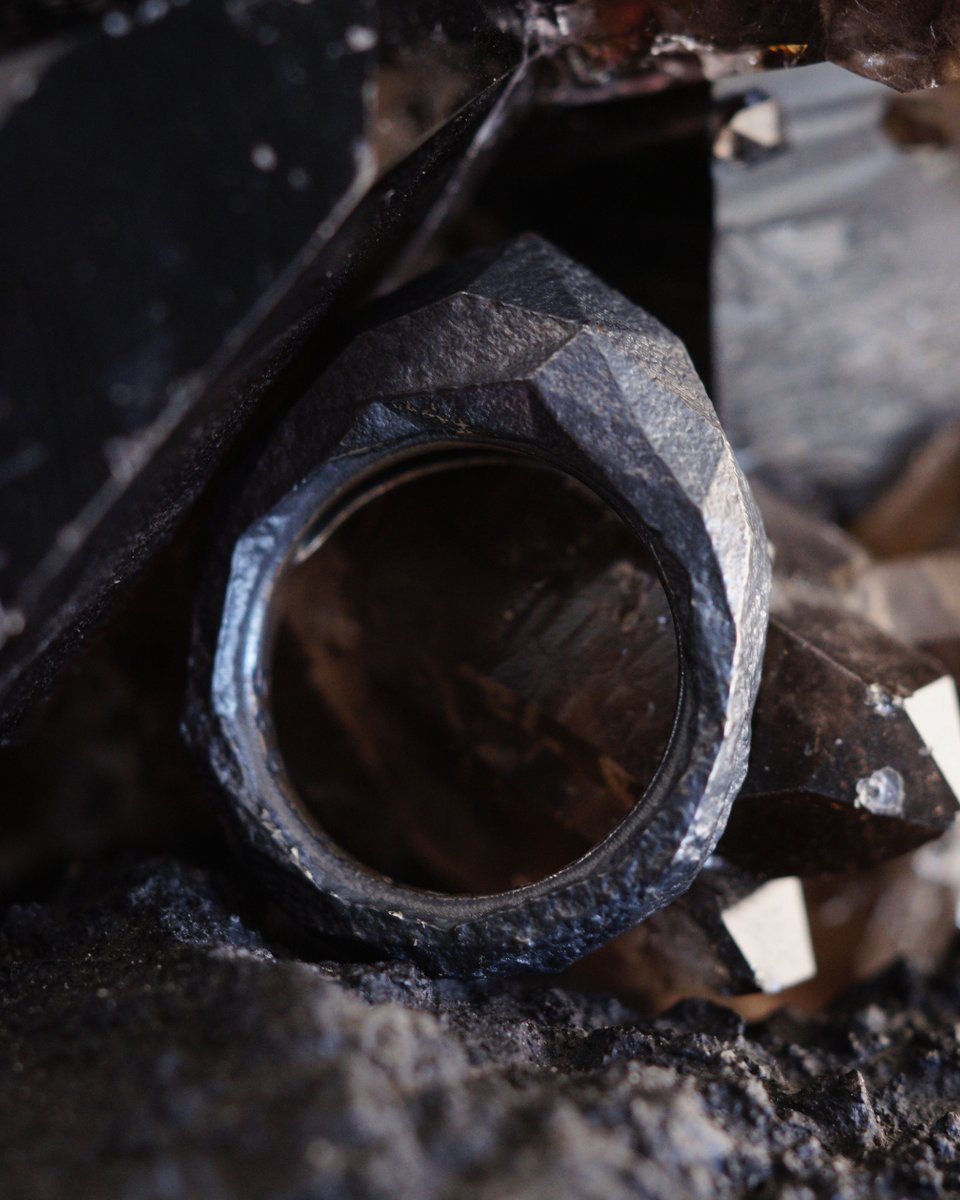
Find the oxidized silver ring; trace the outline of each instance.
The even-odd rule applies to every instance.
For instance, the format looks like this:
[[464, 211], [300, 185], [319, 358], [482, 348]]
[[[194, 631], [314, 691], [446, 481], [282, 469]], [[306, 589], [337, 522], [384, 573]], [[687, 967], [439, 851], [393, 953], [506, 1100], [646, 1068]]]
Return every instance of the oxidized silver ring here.
[[[655, 321], [537, 238], [525, 238], [494, 255], [468, 261], [396, 298], [388, 317], [355, 338], [290, 413], [241, 493], [199, 620], [191, 723], [222, 784], [234, 826], [285, 902], [309, 928], [361, 940], [387, 954], [411, 957], [431, 969], [467, 977], [514, 970], [557, 970], [668, 904], [688, 887], [717, 843], [747, 766], [751, 716], [760, 676], [769, 603], [770, 569], [762, 523], [745, 480], [682, 345]], [[537, 883], [491, 895], [448, 895], [399, 884], [363, 866], [334, 843], [298, 798], [280, 754], [271, 713], [271, 667], [278, 587], [296, 564], [311, 555], [351, 512], [411, 476], [490, 459], [535, 462], [574, 476], [614, 509], [653, 557], [670, 604], [678, 643], [680, 687], [673, 730], [658, 770], [635, 806], [614, 831], [577, 861]]]

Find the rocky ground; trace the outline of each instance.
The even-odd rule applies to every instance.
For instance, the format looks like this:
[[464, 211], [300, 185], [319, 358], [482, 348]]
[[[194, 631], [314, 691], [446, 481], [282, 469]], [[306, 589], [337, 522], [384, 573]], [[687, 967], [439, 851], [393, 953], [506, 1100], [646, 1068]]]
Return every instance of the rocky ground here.
[[16, 904], [6, 914], [0, 948], [0, 1193], [6, 1200], [227, 1197], [512, 1200], [768, 1197], [941, 1197], [960, 1193], [960, 946], [937, 978], [923, 980], [896, 968], [817, 1019], [780, 1016], [748, 1030], [734, 1014], [702, 1002], [685, 1002], [654, 1022], [640, 1022], [617, 1001], [526, 983], [469, 985], [432, 981], [408, 965], [305, 961], [268, 943], [240, 914], [228, 883], [177, 861], [159, 859], [75, 872], [46, 902]]

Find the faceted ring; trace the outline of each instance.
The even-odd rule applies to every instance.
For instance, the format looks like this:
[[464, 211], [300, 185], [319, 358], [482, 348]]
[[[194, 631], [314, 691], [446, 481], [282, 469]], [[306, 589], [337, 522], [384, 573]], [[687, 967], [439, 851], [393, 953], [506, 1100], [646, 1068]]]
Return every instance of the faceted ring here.
[[[752, 710], [759, 682], [769, 604], [770, 567], [762, 523], [745, 480], [682, 345], [655, 321], [542, 241], [528, 236], [494, 253], [467, 260], [399, 295], [350, 344], [291, 411], [225, 519], [227, 531], [200, 608], [189, 724], [221, 782], [232, 826], [284, 904], [307, 926], [322, 934], [361, 940], [385, 954], [410, 957], [432, 971], [471, 977], [510, 971], [559, 969], [666, 905], [688, 887], [717, 843], [746, 770]], [[670, 604], [678, 643], [679, 691], [673, 730], [658, 770], [633, 809], [609, 835], [578, 860], [540, 882], [490, 895], [450, 895], [401, 885], [363, 866], [331, 841], [296, 794], [279, 751], [271, 713], [270, 675], [279, 589], [288, 572], [315, 550], [347, 516], [374, 496], [415, 476], [492, 458], [535, 462], [574, 476], [613, 508], [653, 557]]]

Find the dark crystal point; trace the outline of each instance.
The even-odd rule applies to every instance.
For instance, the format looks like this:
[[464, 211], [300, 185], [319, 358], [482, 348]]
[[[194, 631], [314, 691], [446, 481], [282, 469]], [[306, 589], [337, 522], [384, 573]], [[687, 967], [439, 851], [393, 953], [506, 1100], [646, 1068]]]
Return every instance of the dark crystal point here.
[[289, 401], [303, 358], [324, 355], [322, 317], [379, 276], [395, 251], [442, 210], [467, 166], [480, 128], [488, 138], [526, 53], [508, 17], [474, 0], [445, 4], [366, 0], [287, 3], [158, 5], [38, 4], [22, 0], [0, 18], [0, 112], [0, 177], [12, 183], [1, 194], [0, 423], [5, 465], [0, 482], [0, 733], [16, 721], [47, 686], [122, 586], [151, 559], [255, 412], [265, 415]]
[[941, 663], [894, 640], [864, 620], [841, 612], [840, 607], [799, 602], [781, 606], [771, 618], [763, 679], [754, 718], [750, 771], [721, 844], [723, 854], [740, 863], [768, 873], [814, 874], [846, 871], [901, 854], [943, 833], [951, 825], [958, 806], [955, 795], [928, 747], [934, 736], [927, 717], [918, 713], [914, 698], [947, 680]]

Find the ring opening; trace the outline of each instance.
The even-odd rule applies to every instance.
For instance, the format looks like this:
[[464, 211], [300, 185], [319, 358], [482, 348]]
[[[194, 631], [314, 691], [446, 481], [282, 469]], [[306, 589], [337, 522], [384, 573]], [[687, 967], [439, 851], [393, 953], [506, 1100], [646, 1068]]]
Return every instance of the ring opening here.
[[270, 704], [277, 743], [289, 781], [316, 824], [363, 866], [397, 882], [454, 894], [491, 894], [538, 881], [581, 857], [619, 824], [642, 795], [660, 763], [672, 729], [678, 698], [678, 652], [670, 609], [652, 558], [620, 517], [588, 488], [557, 469], [499, 455], [405, 469], [397, 485], [374, 487], [287, 569], [274, 594]]

